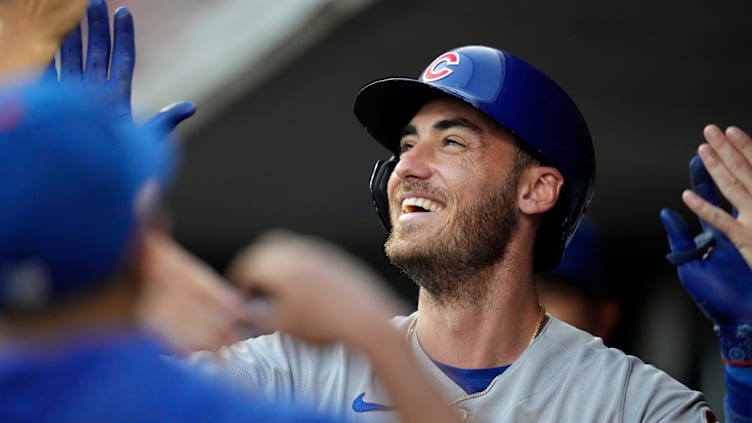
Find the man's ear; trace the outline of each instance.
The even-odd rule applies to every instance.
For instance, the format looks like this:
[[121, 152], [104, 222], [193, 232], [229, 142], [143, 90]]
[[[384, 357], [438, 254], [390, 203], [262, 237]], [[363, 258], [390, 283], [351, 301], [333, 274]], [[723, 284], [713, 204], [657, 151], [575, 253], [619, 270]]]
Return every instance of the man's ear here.
[[527, 214], [542, 214], [553, 208], [559, 198], [560, 192], [564, 182], [562, 175], [556, 168], [543, 166], [533, 166], [523, 171], [519, 179], [518, 192], [518, 201], [520, 212]]

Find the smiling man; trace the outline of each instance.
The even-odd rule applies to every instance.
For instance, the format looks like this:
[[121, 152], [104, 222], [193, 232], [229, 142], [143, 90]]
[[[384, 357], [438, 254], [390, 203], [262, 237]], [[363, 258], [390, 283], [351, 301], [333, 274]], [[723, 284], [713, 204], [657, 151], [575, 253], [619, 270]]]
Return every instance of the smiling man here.
[[[536, 293], [534, 274], [554, 267], [590, 203], [595, 177], [594, 151], [588, 127], [574, 102], [554, 81], [515, 55], [486, 46], [466, 46], [441, 54], [417, 78], [388, 78], [365, 85], [358, 94], [353, 111], [371, 136], [392, 153], [391, 159], [377, 162], [370, 185], [374, 205], [389, 235], [384, 248], [388, 258], [420, 286], [417, 311], [392, 318], [392, 323], [421, 367], [437, 384], [448, 403], [465, 419], [478, 422], [501, 421], [715, 421], [701, 393], [691, 390], [658, 369], [620, 351], [603, 346], [602, 341], [547, 314]], [[274, 396], [310, 401], [320, 408], [360, 421], [392, 421], [400, 419], [392, 407], [417, 390], [386, 389], [383, 361], [370, 362], [344, 345], [313, 347], [279, 332], [246, 341], [219, 352], [220, 362], [236, 382]], [[313, 240], [287, 235], [284, 242], [262, 240], [234, 262], [235, 279], [249, 288], [267, 292], [280, 308], [332, 315], [331, 326], [348, 331], [350, 339], [379, 341], [365, 329], [363, 317], [379, 302], [370, 290], [353, 288], [355, 281], [373, 281], [373, 277]], [[304, 313], [295, 321], [286, 321], [291, 334], [305, 325]], [[264, 327], [264, 317], [255, 322]]]

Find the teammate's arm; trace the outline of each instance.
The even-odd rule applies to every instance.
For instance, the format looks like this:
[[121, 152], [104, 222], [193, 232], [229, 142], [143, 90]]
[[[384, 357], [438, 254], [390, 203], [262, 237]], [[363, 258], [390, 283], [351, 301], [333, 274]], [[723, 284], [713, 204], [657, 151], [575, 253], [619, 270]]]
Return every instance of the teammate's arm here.
[[[725, 365], [725, 378], [727, 390], [725, 405], [727, 421], [752, 422], [752, 138], [739, 128], [730, 127], [724, 132], [714, 125], [708, 125], [703, 132], [707, 141], [698, 148], [698, 154], [690, 163], [692, 190], [684, 191], [682, 197], [685, 203], [700, 219], [702, 232], [693, 238], [690, 230], [678, 213], [667, 209], [661, 210], [661, 217], [667, 230], [671, 251], [667, 257], [677, 268], [681, 282], [704, 313], [713, 323], [721, 347], [721, 357]], [[729, 213], [721, 207], [716, 194], [716, 187], [734, 209]]]
[[87, 0], [5, 0], [0, 2], [0, 71], [3, 79], [14, 78], [26, 78], [41, 72], [46, 64], [53, 58], [62, 41], [80, 20], [83, 15]]
[[397, 412], [404, 422], [458, 422], [458, 417], [425, 374], [408, 348], [404, 333], [400, 333], [387, 320], [402, 309], [397, 301], [383, 288], [384, 284], [378, 276], [366, 266], [335, 246], [314, 238], [300, 236], [287, 232], [275, 232], [262, 237], [234, 260], [229, 269], [229, 278], [265, 300], [255, 304], [247, 318], [250, 323], [265, 332], [280, 330], [298, 338], [314, 343], [343, 342], [368, 357], [376, 373], [387, 389]]

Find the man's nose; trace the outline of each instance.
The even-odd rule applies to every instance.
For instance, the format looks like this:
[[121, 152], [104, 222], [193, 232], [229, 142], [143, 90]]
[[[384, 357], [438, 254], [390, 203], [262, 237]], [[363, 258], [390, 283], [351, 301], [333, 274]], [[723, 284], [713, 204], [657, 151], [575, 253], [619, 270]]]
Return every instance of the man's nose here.
[[401, 180], [415, 179], [427, 179], [431, 174], [431, 168], [430, 163], [433, 156], [433, 151], [428, 143], [417, 143], [405, 152], [401, 153], [399, 161], [395, 167], [394, 172]]

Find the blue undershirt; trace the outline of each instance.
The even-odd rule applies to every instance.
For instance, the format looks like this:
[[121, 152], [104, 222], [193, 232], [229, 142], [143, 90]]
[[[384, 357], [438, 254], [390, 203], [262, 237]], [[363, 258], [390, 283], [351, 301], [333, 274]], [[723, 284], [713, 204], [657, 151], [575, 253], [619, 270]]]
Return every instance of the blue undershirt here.
[[446, 365], [435, 361], [433, 362], [450, 378], [468, 394], [473, 394], [485, 390], [494, 378], [503, 373], [511, 365], [490, 368], [476, 369], [464, 369]]

